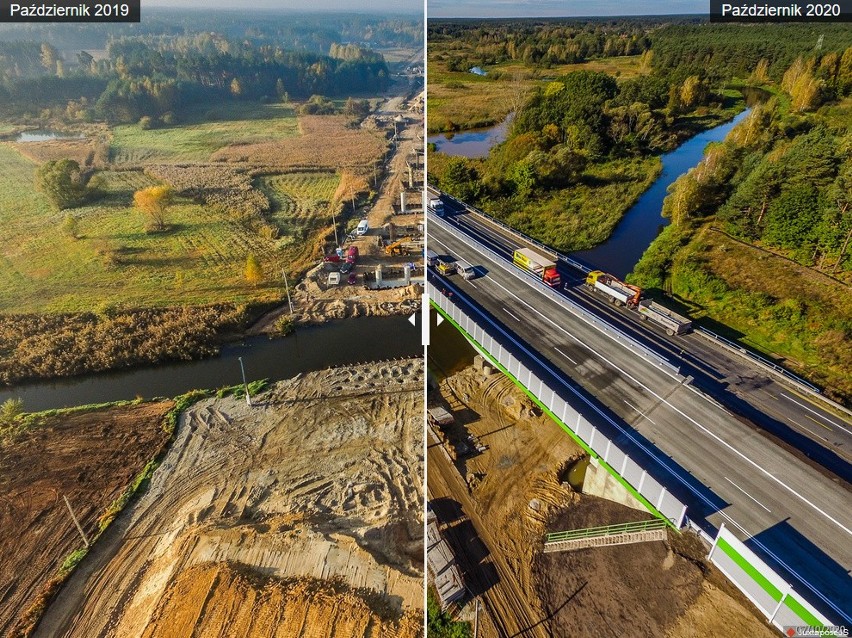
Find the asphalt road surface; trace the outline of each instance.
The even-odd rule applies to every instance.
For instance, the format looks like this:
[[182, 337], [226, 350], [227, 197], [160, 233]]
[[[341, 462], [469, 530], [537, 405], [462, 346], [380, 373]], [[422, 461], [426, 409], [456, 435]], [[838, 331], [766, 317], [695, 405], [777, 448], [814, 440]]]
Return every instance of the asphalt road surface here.
[[848, 487], [761, 434], [752, 424], [690, 386], [681, 377], [653, 365], [565, 309], [507, 261], [479, 249], [456, 228], [447, 229], [444, 221], [430, 219], [429, 242], [431, 250], [464, 259], [477, 266], [480, 276], [468, 282], [455, 275], [439, 281], [447, 290], [458, 289], [457, 302], [464, 305], [466, 298], [539, 353], [533, 364], [554, 387], [575, 385], [594, 398], [602, 411], [615, 417], [616, 427], [584, 409], [589, 419], [638, 461], [649, 455], [667, 468], [668, 476], [655, 472], [689, 508], [688, 517], [706, 529], [719, 527], [723, 522], [768, 562], [785, 572], [801, 594], [836, 620], [849, 619], [852, 602], [852, 501]]

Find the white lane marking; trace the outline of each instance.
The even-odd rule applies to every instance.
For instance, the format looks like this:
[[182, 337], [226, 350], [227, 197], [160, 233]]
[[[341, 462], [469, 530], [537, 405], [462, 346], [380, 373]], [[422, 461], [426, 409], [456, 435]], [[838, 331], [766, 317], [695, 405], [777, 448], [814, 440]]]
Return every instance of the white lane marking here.
[[557, 347], [554, 347], [554, 350], [567, 359], [573, 364], [575, 365], [579, 365], [577, 362], [564, 352]]
[[784, 397], [808, 411], [819, 416], [829, 423], [844, 430], [847, 434], [852, 434], [852, 430], [828, 418], [823, 414], [812, 409], [806, 405], [798, 401], [789, 395], [784, 392], [780, 392], [780, 395]]
[[521, 320], [515, 315], [507, 309], [504, 307], [503, 306], [503, 310], [513, 318], [517, 321], [520, 322]]
[[824, 437], [805, 426], [792, 419], [789, 419], [791, 423], [805, 430], [815, 436], [821, 439], [827, 443], [830, 443], [830, 441]]
[[[707, 435], [732, 452], [740, 458], [797, 498], [815, 510], [852, 537], [852, 529], [846, 526], [830, 514], [815, 504], [754, 461], [745, 454], [690, 416], [672, 404], [665, 398], [655, 392], [628, 373], [615, 366], [599, 353], [595, 353], [605, 362], [615, 367], [627, 377], [646, 390], [661, 402], [665, 404], [693, 424]], [[503, 286], [493, 278], [488, 278], [493, 282], [556, 327], [567, 334], [570, 333]]]
[[469, 285], [475, 289], [477, 289], [479, 288], [468, 280], [468, 285]]
[[639, 416], [647, 420], [656, 426], [657, 424], [640, 410], [640, 409], [633, 405], [629, 402], [623, 399], [621, 400], [632, 409], [639, 414]]
[[[669, 466], [665, 457], [661, 457], [634, 437], [632, 433], [597, 407], [594, 403], [565, 380], [546, 362], [519, 342], [508, 330], [497, 324], [481, 312], [477, 311], [483, 318], [544, 368], [554, 375], [554, 379], [576, 396], [603, 419], [612, 425], [624, 436], [656, 462], [691, 493], [708, 507], [711, 513], [704, 517], [709, 521], [709, 515], [718, 514], [732, 526], [740, 530], [744, 539], [749, 539], [754, 545], [793, 575], [808, 589], [835, 611], [851, 622], [852, 618], [806, 579], [802, 577], [779, 556], [766, 546], [730, 515], [720, 508], [701, 491]], [[702, 483], [702, 487], [707, 487]]]
[[759, 501], [752, 496], [742, 488], [727, 477], [724, 477], [728, 482], [753, 501], [758, 505], [771, 514], [771, 510], [764, 505]]

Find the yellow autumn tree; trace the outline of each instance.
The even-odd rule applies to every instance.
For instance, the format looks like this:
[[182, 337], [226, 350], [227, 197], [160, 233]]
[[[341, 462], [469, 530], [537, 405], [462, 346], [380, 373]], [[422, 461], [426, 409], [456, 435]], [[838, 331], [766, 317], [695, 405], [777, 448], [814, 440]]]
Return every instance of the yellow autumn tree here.
[[256, 287], [263, 279], [264, 275], [262, 267], [256, 256], [252, 253], [249, 253], [246, 258], [245, 271], [245, 277], [248, 283]]
[[149, 222], [146, 226], [147, 232], [164, 230], [166, 226], [165, 219], [166, 212], [173, 200], [173, 192], [171, 188], [167, 186], [154, 186], [134, 192], [134, 205], [147, 216]]

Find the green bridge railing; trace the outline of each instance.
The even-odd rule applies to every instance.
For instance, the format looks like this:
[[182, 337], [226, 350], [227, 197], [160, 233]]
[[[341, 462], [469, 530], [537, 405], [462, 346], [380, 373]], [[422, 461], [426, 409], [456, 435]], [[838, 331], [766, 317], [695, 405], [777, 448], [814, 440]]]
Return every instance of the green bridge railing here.
[[666, 528], [667, 522], [660, 519], [651, 519], [651, 520], [574, 530], [552, 533], [548, 534], [545, 541], [547, 543], [597, 537], [611, 536], [613, 535], [646, 531], [651, 531]]

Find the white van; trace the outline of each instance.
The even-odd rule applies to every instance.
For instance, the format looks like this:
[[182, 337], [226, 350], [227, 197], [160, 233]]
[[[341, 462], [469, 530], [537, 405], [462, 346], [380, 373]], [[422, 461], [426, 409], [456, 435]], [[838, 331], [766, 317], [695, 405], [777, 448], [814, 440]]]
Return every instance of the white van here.
[[455, 263], [456, 271], [466, 280], [472, 279], [476, 277], [476, 272], [473, 266], [465, 261], [458, 258]]
[[364, 235], [368, 232], [369, 228], [369, 224], [367, 219], [362, 219], [359, 223], [355, 230], [355, 234], [360, 236]]
[[433, 267], [437, 264], [438, 259], [439, 255], [434, 251], [430, 249], [427, 249], [426, 254], [426, 262], [428, 266]]
[[327, 284], [329, 286], [338, 285], [340, 284], [341, 276], [340, 272], [336, 271], [328, 273]]

